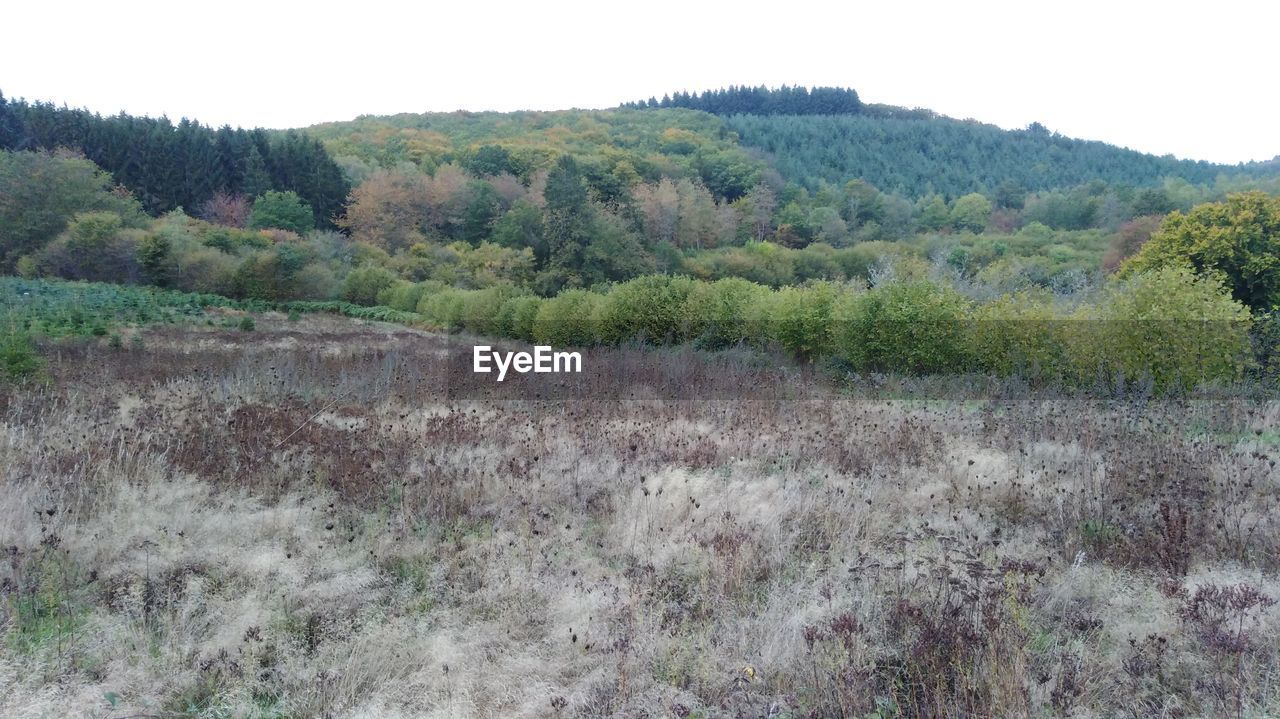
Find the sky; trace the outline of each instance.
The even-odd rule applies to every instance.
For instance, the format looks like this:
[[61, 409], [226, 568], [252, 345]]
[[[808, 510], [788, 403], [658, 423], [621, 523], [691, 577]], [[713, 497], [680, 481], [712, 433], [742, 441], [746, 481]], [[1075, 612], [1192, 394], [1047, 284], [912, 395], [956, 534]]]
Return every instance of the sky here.
[[649, 0], [645, 2], [565, 2], [556, 0], [419, 2], [372, 0], [353, 2], [97, 2], [15, 3], [5, 9], [0, 45], [0, 89], [6, 96], [57, 102], [101, 112], [190, 117], [210, 125], [294, 127], [370, 114], [429, 111], [600, 108], [677, 90], [697, 91], [735, 84], [852, 86], [866, 102], [920, 107], [1016, 129], [1035, 121], [1065, 135], [1104, 141], [1151, 153], [1229, 163], [1280, 156], [1280, 92], [1276, 92], [1275, 28], [1280, 27], [1280, 3], [1224, 0], [1211, 4], [1148, 3], [1125, 0], [1065, 2], [814, 2], [803, 0], [770, 3]]

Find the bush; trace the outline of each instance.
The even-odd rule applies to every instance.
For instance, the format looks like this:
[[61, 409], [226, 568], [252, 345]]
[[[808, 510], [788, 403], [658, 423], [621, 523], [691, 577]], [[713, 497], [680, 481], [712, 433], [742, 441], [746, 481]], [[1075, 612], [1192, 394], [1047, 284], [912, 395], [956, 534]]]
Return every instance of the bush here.
[[1123, 382], [1146, 381], [1158, 392], [1191, 388], [1205, 382], [1238, 380], [1251, 361], [1250, 313], [1243, 304], [1233, 299], [1229, 290], [1216, 279], [1197, 276], [1186, 267], [1167, 267], [1134, 274], [1124, 280], [1111, 282], [1097, 306], [1080, 311], [1076, 316], [1088, 322], [1074, 323], [1077, 332], [1069, 341], [1073, 366], [1081, 381]]
[[837, 295], [836, 286], [822, 281], [806, 287], [783, 287], [770, 300], [767, 320], [770, 339], [801, 358], [811, 360], [829, 353], [831, 349], [833, 308]]
[[651, 275], [634, 279], [616, 286], [606, 295], [599, 311], [598, 330], [600, 341], [606, 344], [614, 344], [637, 338], [655, 344], [682, 341], [698, 335], [699, 329], [693, 325], [693, 318], [688, 312], [687, 300], [695, 284], [694, 280], [684, 277], [670, 277], [663, 275]]
[[704, 347], [710, 349], [724, 348], [754, 339], [750, 314], [752, 307], [764, 303], [772, 292], [768, 288], [740, 278], [725, 278], [712, 283], [697, 283], [688, 295], [685, 313], [690, 318], [691, 326], [698, 328], [698, 341]]
[[251, 315], [243, 316], [237, 325], [239, 330], [244, 331], [254, 331], [256, 328], [256, 324], [254, 319]]
[[452, 331], [460, 328], [462, 319], [463, 303], [463, 296], [467, 291], [450, 288], [442, 288], [435, 292], [425, 293], [420, 300], [416, 311], [435, 324], [446, 330]]
[[393, 284], [397, 279], [394, 273], [380, 267], [366, 265], [351, 271], [343, 281], [340, 297], [345, 301], [364, 306], [373, 306], [379, 304], [379, 293]]
[[478, 334], [493, 336], [509, 336], [510, 325], [505, 323], [500, 309], [508, 300], [520, 294], [520, 290], [511, 285], [501, 285], [480, 290], [469, 291], [462, 295], [461, 323], [468, 331]]
[[1001, 376], [1017, 375], [1037, 379], [1071, 379], [1067, 362], [1068, 338], [1066, 321], [1055, 311], [1047, 294], [1023, 291], [1001, 297], [974, 310], [970, 330], [972, 359], [978, 367]]
[[917, 280], [882, 284], [868, 291], [843, 296], [835, 311], [834, 352], [840, 359], [856, 370], [889, 371], [923, 374], [966, 371], [970, 360], [964, 328], [967, 317], [968, 302], [951, 288]]
[[38, 355], [30, 338], [27, 334], [13, 332], [0, 336], [0, 378], [9, 381], [18, 381], [35, 376], [41, 370], [42, 362]]
[[502, 317], [500, 321], [503, 327], [507, 328], [506, 335], [512, 338], [527, 341], [534, 341], [533, 327], [536, 316], [544, 300], [535, 296], [527, 295], [510, 298], [503, 305], [500, 311]]
[[420, 284], [401, 280], [396, 280], [378, 292], [375, 304], [390, 307], [403, 311], [415, 311], [418, 303], [426, 288]]
[[605, 299], [600, 295], [586, 290], [574, 289], [565, 291], [553, 298], [545, 300], [540, 304], [532, 326], [532, 334], [535, 342], [558, 347], [567, 346], [589, 346], [597, 343], [596, 316]]

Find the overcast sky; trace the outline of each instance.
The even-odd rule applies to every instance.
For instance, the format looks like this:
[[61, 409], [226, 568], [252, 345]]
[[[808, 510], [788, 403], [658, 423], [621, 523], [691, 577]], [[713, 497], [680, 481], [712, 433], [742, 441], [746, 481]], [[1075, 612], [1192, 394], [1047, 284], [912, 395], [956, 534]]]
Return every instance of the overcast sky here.
[[693, 91], [735, 84], [853, 86], [865, 101], [920, 107], [1013, 128], [1037, 121], [1058, 132], [1160, 154], [1222, 162], [1269, 159], [1280, 154], [1280, 92], [1276, 88], [1280, 3], [1227, 0], [1181, 10], [1175, 3], [1048, 2], [813, 2], [789, 0], [761, 4], [654, 0], [643, 2], [417, 2], [374, 0], [299, 3], [243, 2], [98, 2], [8, 3], [0, 43], [0, 89], [9, 97], [49, 100], [99, 111], [195, 118], [209, 125], [291, 127], [370, 114], [429, 111], [594, 108], [682, 89]]

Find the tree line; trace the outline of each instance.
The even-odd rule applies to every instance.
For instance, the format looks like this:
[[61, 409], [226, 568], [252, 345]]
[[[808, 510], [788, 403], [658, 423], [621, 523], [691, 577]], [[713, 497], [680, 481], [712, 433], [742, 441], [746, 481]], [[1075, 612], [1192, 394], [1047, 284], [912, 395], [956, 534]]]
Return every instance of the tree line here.
[[341, 214], [350, 186], [345, 176], [320, 142], [298, 131], [270, 132], [261, 128], [250, 130], [225, 126], [216, 130], [185, 118], [175, 124], [167, 118], [134, 117], [123, 113], [106, 117], [88, 111], [23, 100], [7, 100], [0, 93], [0, 150], [53, 150], [61, 147], [78, 151], [131, 191], [148, 214], [157, 215], [180, 207], [195, 210], [219, 195], [256, 197], [270, 190], [295, 192], [311, 208], [321, 226], [332, 226], [332, 219]]
[[660, 108], [687, 108], [719, 115], [842, 115], [863, 113], [865, 108], [856, 91], [850, 88], [824, 87], [782, 86], [777, 88], [742, 86], [736, 86], [694, 93], [683, 91], [665, 95], [660, 101], [656, 98], [623, 104], [622, 108], [633, 109]]

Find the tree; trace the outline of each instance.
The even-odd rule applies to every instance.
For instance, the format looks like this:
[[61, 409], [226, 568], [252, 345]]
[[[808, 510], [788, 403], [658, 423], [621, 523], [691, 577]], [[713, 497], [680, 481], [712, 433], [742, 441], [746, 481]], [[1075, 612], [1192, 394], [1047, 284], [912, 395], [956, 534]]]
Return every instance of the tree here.
[[511, 209], [500, 217], [493, 226], [492, 241], [501, 246], [516, 249], [527, 248], [532, 250], [536, 265], [539, 269], [547, 262], [548, 250], [545, 239], [545, 227], [542, 210], [528, 201], [521, 199], [514, 204]]
[[392, 253], [426, 241], [431, 210], [429, 179], [419, 173], [379, 170], [349, 194], [345, 216], [338, 220], [338, 225], [350, 232], [354, 240], [378, 246]]
[[207, 200], [198, 207], [197, 214], [201, 218], [214, 223], [230, 227], [243, 228], [248, 224], [250, 212], [250, 204], [247, 196], [219, 191], [215, 193]]
[[107, 211], [115, 213], [127, 227], [141, 227], [144, 220], [139, 203], [129, 193], [115, 190], [112, 177], [84, 158], [61, 152], [0, 152], [0, 271], [11, 272], [21, 256], [34, 253], [58, 236], [77, 212]]
[[139, 240], [136, 250], [136, 259], [146, 283], [160, 286], [167, 286], [170, 280], [172, 243], [164, 233], [153, 232], [145, 235]]
[[489, 183], [481, 180], [473, 180], [469, 186], [470, 194], [464, 213], [461, 238], [474, 245], [488, 238], [492, 231], [494, 222], [501, 211], [501, 201], [497, 193]]
[[948, 226], [950, 216], [944, 199], [939, 194], [934, 194], [927, 198], [922, 198], [919, 205], [920, 210], [919, 225], [926, 230], [941, 230]]
[[37, 257], [36, 264], [41, 273], [68, 279], [133, 283], [138, 280], [137, 247], [140, 232], [136, 230], [125, 230], [122, 216], [110, 211], [78, 213], [60, 236], [53, 242], [43, 248]]
[[250, 215], [249, 226], [254, 229], [274, 228], [288, 230], [302, 235], [315, 228], [315, 219], [310, 206], [301, 200], [297, 193], [290, 191], [282, 192], [268, 191], [255, 199]]
[[977, 193], [970, 193], [955, 200], [950, 213], [950, 221], [955, 230], [966, 230], [976, 233], [981, 232], [986, 226], [992, 211], [992, 204], [986, 197]]
[[1272, 198], [1261, 192], [1230, 194], [1224, 202], [1201, 204], [1184, 214], [1176, 211], [1169, 215], [1163, 225], [1121, 269], [1122, 276], [1166, 266], [1186, 266], [1201, 275], [1220, 275], [1230, 290], [1233, 298], [1256, 310], [1268, 310], [1280, 307], [1280, 198]]
[[548, 264], [573, 276], [582, 270], [584, 252], [590, 239], [589, 229], [594, 214], [588, 200], [586, 183], [577, 162], [570, 155], [563, 155], [548, 176], [544, 193], [546, 201], [546, 236], [548, 244]]
[[499, 145], [486, 144], [478, 148], [466, 164], [467, 168], [478, 176], [490, 176], [502, 174], [515, 174], [512, 166], [510, 153], [506, 148]]

